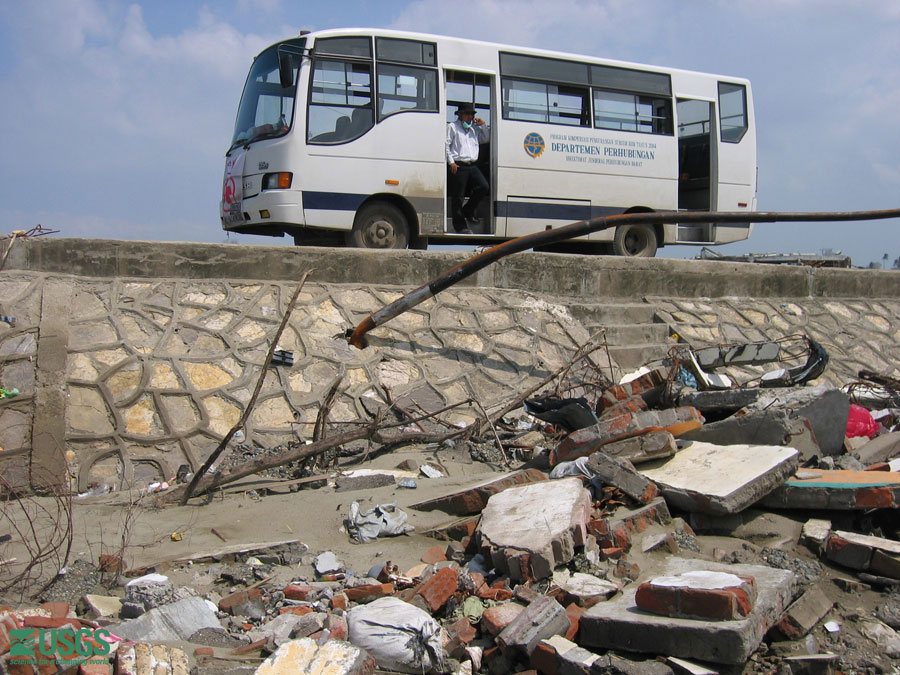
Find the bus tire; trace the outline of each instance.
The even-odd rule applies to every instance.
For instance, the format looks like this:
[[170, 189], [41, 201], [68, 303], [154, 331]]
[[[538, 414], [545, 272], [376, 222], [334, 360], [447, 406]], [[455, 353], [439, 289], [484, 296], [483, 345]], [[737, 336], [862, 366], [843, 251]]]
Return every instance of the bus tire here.
[[657, 250], [657, 239], [655, 231], [652, 226], [640, 224], [623, 225], [616, 228], [613, 243], [613, 251], [615, 255], [634, 257], [654, 257]]
[[374, 202], [363, 207], [356, 215], [353, 227], [348, 238], [349, 244], [354, 247], [363, 248], [398, 249], [406, 249], [409, 241], [409, 232], [406, 220], [401, 211], [393, 205], [386, 202]]

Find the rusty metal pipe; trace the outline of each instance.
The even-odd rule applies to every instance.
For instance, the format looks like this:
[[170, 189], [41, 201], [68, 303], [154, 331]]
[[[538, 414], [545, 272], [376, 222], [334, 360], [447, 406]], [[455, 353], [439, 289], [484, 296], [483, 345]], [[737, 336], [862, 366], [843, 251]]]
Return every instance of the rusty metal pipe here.
[[575, 222], [559, 228], [538, 232], [504, 242], [484, 251], [454, 267], [439, 277], [416, 289], [365, 318], [355, 329], [348, 329], [345, 336], [349, 344], [361, 349], [367, 346], [365, 335], [371, 330], [428, 299], [505, 256], [537, 247], [556, 243], [594, 232], [625, 225], [639, 224], [654, 225], [697, 222], [701, 223], [818, 222], [873, 220], [900, 217], [900, 209], [845, 212], [740, 212], [672, 211], [633, 213], [608, 216]]

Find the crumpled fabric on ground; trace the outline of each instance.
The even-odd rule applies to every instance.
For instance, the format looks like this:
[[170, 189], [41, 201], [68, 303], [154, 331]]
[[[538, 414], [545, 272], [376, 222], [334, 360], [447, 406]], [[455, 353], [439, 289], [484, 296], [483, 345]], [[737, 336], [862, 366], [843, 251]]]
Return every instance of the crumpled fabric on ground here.
[[561, 462], [554, 467], [549, 475], [550, 479], [558, 479], [566, 477], [574, 476], [578, 477], [582, 476], [589, 479], [589, 489], [594, 500], [598, 499], [602, 497], [605, 483], [600, 479], [586, 466], [590, 456], [583, 456], [571, 461]]
[[413, 531], [414, 527], [408, 524], [408, 517], [406, 513], [397, 507], [397, 502], [387, 504], [377, 505], [365, 512], [360, 511], [359, 502], [354, 501], [351, 505], [347, 523], [348, 531], [352, 539], [359, 544], [373, 541], [380, 536], [394, 536], [404, 534]]

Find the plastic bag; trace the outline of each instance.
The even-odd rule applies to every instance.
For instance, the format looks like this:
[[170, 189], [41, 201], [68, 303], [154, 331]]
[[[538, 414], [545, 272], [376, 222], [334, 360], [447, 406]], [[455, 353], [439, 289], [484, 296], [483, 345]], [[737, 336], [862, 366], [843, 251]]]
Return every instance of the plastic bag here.
[[359, 502], [355, 501], [351, 504], [349, 516], [346, 522], [348, 531], [352, 539], [360, 544], [373, 541], [380, 536], [393, 536], [405, 534], [415, 529], [407, 523], [408, 517], [404, 511], [398, 508], [396, 502], [376, 506], [365, 512], [361, 512]]
[[846, 437], [851, 438], [865, 436], [872, 439], [878, 433], [880, 426], [873, 418], [868, 410], [857, 404], [850, 405], [846, 430]]
[[428, 613], [395, 597], [383, 597], [365, 605], [356, 606], [347, 613], [348, 639], [352, 644], [365, 650], [376, 659], [380, 668], [407, 673], [431, 673], [444, 671], [444, 657], [440, 626]]

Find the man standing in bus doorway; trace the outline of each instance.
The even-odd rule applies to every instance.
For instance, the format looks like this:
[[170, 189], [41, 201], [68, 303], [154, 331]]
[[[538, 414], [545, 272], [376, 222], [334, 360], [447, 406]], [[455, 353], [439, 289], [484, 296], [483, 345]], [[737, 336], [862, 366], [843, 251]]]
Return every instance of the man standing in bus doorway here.
[[[449, 167], [448, 186], [453, 226], [456, 233], [473, 234], [468, 225], [478, 223], [477, 208], [483, 197], [489, 194], [490, 189], [487, 181], [477, 165], [480, 144], [489, 141], [489, 126], [480, 118], [475, 116], [475, 107], [471, 104], [460, 104], [456, 110], [457, 120], [448, 125], [446, 141], [446, 159]], [[470, 188], [469, 198], [463, 207], [464, 198]]]

